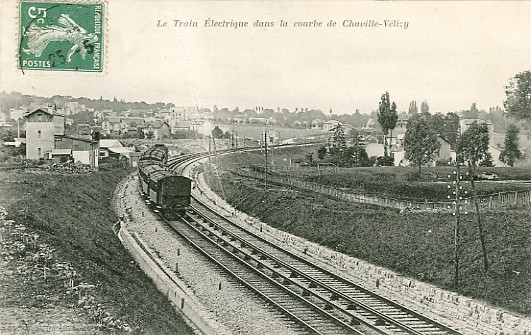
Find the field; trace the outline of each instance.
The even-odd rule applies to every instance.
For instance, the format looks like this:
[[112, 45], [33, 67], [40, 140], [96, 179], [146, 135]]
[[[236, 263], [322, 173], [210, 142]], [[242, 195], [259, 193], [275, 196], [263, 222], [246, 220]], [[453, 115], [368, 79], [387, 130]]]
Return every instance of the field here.
[[[117, 219], [111, 208], [111, 197], [116, 185], [129, 171], [125, 169], [105, 170], [81, 174], [56, 173], [33, 171], [0, 171], [0, 204], [6, 208], [9, 214], [9, 218], [25, 225], [30, 232], [38, 234], [40, 243], [46, 243], [54, 249], [53, 256], [59, 262], [69, 262], [80, 276], [80, 281], [96, 286], [93, 293], [98, 304], [115, 317], [125, 322], [138, 334], [194, 334], [167, 300], [135, 264], [112, 231], [113, 224]], [[1, 308], [13, 308], [30, 307], [36, 309], [36, 314], [42, 314], [51, 309], [69, 309], [78, 303], [65, 293], [61, 282], [49, 281], [37, 278], [29, 278], [17, 273], [17, 266], [24, 266], [25, 259], [12, 261], [7, 267], [14, 277], [9, 284], [3, 283], [2, 287], [8, 296], [3, 299]], [[84, 315], [82, 306], [75, 310]]]
[[[308, 167], [302, 167], [295, 163], [307, 161], [306, 155], [317, 152], [317, 146], [275, 149], [271, 153], [268, 163], [272, 168], [276, 172], [290, 175], [305, 181], [319, 183], [337, 188], [346, 189], [368, 195], [376, 195], [382, 197], [420, 201], [446, 201], [449, 194], [448, 186], [451, 182], [447, 175], [452, 175], [455, 168], [451, 167], [424, 167], [419, 181], [417, 175], [418, 169], [414, 167], [377, 167], [355, 168]], [[504, 182], [481, 181], [476, 183], [478, 194], [483, 195], [510, 191], [531, 190], [531, 185], [520, 181], [531, 181], [531, 169], [525, 168], [479, 168], [477, 172], [492, 172], [498, 175]], [[233, 170], [252, 165], [263, 166], [265, 161], [263, 153], [257, 152], [242, 153], [223, 157], [220, 161], [222, 169]], [[462, 187], [470, 193], [470, 182], [465, 182]], [[462, 167], [461, 172], [466, 173], [467, 169]], [[315, 153], [313, 160], [317, 160]]]
[[[256, 143], [257, 140], [262, 139], [265, 126], [263, 125], [237, 124], [215, 124], [218, 126], [225, 132], [226, 131], [232, 132], [233, 130], [237, 133], [238, 137], [251, 139]], [[279, 139], [281, 141], [288, 139], [295, 138], [301, 139], [310, 138], [324, 134], [329, 135], [329, 131], [293, 128], [288, 128], [276, 126], [268, 126], [268, 129], [278, 131]]]
[[[265, 193], [261, 182], [237, 177], [225, 171], [220, 177], [227, 200], [240, 210], [250, 214], [277, 228], [345, 253], [418, 279], [527, 315], [531, 315], [531, 264], [528, 260], [531, 256], [528, 246], [528, 237], [531, 232], [531, 211], [527, 209], [482, 213], [485, 226], [488, 255], [491, 266], [488, 272], [484, 271], [475, 215], [470, 214], [463, 217], [461, 225], [460, 260], [461, 264], [460, 273], [461, 281], [457, 290], [453, 284], [454, 273], [453, 252], [454, 217], [450, 214], [411, 213], [401, 214], [394, 210], [358, 204], [346, 203], [322, 195], [273, 186]], [[210, 177], [210, 185], [219, 192], [220, 181], [213, 173]]]

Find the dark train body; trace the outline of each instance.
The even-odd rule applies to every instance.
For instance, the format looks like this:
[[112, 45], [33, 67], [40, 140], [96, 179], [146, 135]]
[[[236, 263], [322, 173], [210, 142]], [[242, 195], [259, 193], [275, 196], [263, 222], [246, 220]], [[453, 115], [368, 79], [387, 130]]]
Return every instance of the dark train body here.
[[139, 163], [139, 179], [142, 192], [156, 210], [160, 211], [166, 218], [174, 218], [178, 215], [182, 215], [190, 205], [191, 187], [192, 182], [189, 178], [179, 175], [173, 171], [167, 169], [166, 165], [168, 157], [168, 148], [163, 145], [157, 145], [147, 150], [141, 155]]

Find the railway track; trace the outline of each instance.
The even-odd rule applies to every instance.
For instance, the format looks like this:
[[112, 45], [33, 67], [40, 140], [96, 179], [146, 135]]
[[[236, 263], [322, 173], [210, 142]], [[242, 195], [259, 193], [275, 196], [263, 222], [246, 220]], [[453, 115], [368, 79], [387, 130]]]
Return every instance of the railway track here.
[[[217, 214], [214, 209], [193, 198], [190, 214], [180, 222], [170, 222], [177, 232], [204, 254], [246, 286], [252, 289], [269, 302], [284, 312], [290, 319], [295, 321], [311, 332], [319, 334], [378, 334], [457, 335], [461, 333], [449, 327], [432, 320], [393, 301], [384, 298], [329, 271], [270, 242], [251, 231], [224, 217]], [[169, 167], [182, 172], [185, 166], [205, 155], [188, 155], [171, 160]]]
[[233, 248], [233, 253], [238, 254], [240, 258], [256, 267], [267, 269], [266, 275], [278, 278], [292, 290], [322, 306], [329, 313], [335, 315], [351, 325], [362, 324], [381, 334], [441, 334], [456, 335], [461, 333], [446, 326], [431, 320], [394, 302], [379, 296], [374, 293], [332, 273], [327, 270], [296, 255], [262, 238], [253, 232], [227, 219], [216, 214], [214, 210], [193, 199], [191, 216], [209, 236], [216, 236], [216, 243], [225, 244]]
[[[180, 221], [174, 221], [168, 222], [180, 236], [185, 239], [201, 253], [220, 267], [226, 273], [237, 279], [243, 285], [251, 289], [270, 304], [283, 312], [289, 320], [295, 321], [310, 333], [335, 335], [348, 334], [363, 334], [333, 316], [326, 313], [318, 306], [301, 299], [297, 298], [297, 294], [288, 290], [272, 278], [265, 278], [258, 269], [247, 263], [242, 263], [231, 247], [223, 242], [220, 236], [205, 230], [196, 222], [184, 219]], [[212, 240], [217, 240], [222, 243], [212, 243]]]

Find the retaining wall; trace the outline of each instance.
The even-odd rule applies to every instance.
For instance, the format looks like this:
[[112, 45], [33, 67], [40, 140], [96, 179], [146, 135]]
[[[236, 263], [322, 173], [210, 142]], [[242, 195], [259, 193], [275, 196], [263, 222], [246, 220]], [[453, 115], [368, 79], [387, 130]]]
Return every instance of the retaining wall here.
[[332, 272], [351, 279], [366, 288], [420, 313], [446, 324], [456, 325], [455, 329], [467, 334], [475, 335], [479, 334], [500, 335], [504, 334], [531, 335], [531, 320], [473, 299], [462, 296], [456, 293], [441, 289], [435, 286], [402, 276], [392, 271], [335, 251], [274, 228], [244, 213], [238, 212], [207, 187], [203, 174], [195, 175], [196, 183], [204, 195], [208, 197], [217, 206], [226, 211], [227, 215], [233, 216], [233, 220], [248, 227], [253, 227], [256, 232], [261, 234], [266, 238], [283, 242], [287, 249], [297, 252], [300, 256], [321, 262]]

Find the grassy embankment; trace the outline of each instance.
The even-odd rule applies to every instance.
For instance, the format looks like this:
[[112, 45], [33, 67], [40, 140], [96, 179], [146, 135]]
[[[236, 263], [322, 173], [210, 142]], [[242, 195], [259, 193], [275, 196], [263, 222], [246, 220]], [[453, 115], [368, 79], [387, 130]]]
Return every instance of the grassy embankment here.
[[[319, 170], [315, 167], [299, 167], [293, 162], [306, 161], [306, 155], [317, 150], [317, 146], [274, 149], [268, 162], [275, 172], [290, 175], [304, 181], [313, 182], [358, 193], [398, 199], [405, 199], [417, 201], [446, 201], [449, 194], [447, 187], [451, 182], [447, 175], [453, 175], [454, 167], [426, 167], [422, 169], [422, 173], [418, 181], [417, 167], [376, 167], [354, 168], [340, 168], [336, 170], [331, 167], [322, 166]], [[251, 165], [264, 166], [264, 157], [262, 152], [257, 151], [232, 155], [221, 160], [223, 169], [234, 170]], [[475, 182], [479, 195], [492, 194], [502, 192], [525, 190], [531, 189], [531, 184], [509, 182], [505, 183], [494, 183], [490, 181]], [[526, 168], [479, 168], [478, 172], [492, 172], [496, 174], [503, 180], [510, 180], [514, 181], [531, 180], [531, 170]], [[470, 191], [470, 182], [464, 182], [464, 190]], [[292, 169], [288, 170], [290, 158], [292, 162]], [[467, 168], [461, 168], [463, 175], [467, 172]], [[316, 153], [313, 158], [316, 160]]]
[[[314, 193], [288, 190], [279, 186], [274, 186], [264, 193], [263, 184], [255, 180], [246, 180], [224, 172], [221, 181], [228, 201], [240, 210], [257, 217], [275, 227], [350, 255], [453, 291], [454, 267], [454, 217], [450, 214], [413, 213], [402, 215], [393, 210], [367, 205], [346, 203]], [[531, 316], [531, 252], [526, 244], [531, 232], [531, 211], [527, 209], [507, 209], [482, 213], [486, 234], [486, 242], [491, 266], [488, 272], [484, 272], [475, 214], [464, 215], [461, 222], [460, 267], [460, 284], [457, 292]], [[243, 162], [250, 163], [251, 157], [242, 155], [238, 157], [225, 157], [220, 165], [224, 168], [237, 168]], [[382, 168], [374, 168], [372, 175], [370, 169], [362, 169], [361, 173], [369, 175], [374, 180], [380, 179]], [[342, 179], [345, 185], [351, 177], [341, 172], [333, 178]], [[214, 175], [210, 184], [219, 191], [219, 180]], [[389, 183], [389, 177], [380, 184]]]
[[[97, 302], [101, 303], [114, 316], [128, 323], [135, 333], [144, 334], [193, 334], [189, 328], [167, 300], [137, 266], [112, 231], [112, 225], [117, 219], [111, 207], [111, 196], [118, 182], [130, 172], [126, 168], [83, 174], [62, 175], [56, 173], [29, 171], [0, 171], [0, 204], [6, 208], [10, 218], [27, 227], [29, 231], [40, 235], [39, 241], [46, 243], [55, 249], [54, 257], [61, 261], [70, 263], [80, 275], [79, 280], [96, 286], [93, 293]], [[77, 303], [69, 296], [65, 296], [62, 282], [56, 283], [34, 278], [30, 282], [21, 277], [21, 281], [9, 284], [10, 290], [17, 293], [4, 302], [13, 306], [33, 306], [39, 308], [49, 308], [55, 306], [71, 306]], [[12, 267], [18, 266], [16, 261], [7, 266]]]

